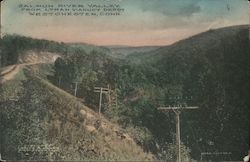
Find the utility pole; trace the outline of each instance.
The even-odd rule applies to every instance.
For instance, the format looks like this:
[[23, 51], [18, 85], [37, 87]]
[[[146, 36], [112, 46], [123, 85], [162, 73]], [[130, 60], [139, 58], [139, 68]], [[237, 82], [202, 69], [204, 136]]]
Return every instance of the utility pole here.
[[108, 92], [108, 100], [110, 106], [111, 98], [111, 94], [110, 85], [108, 83], [108, 87], [107, 87], [109, 91]]
[[73, 82], [75, 83], [74, 96], [78, 95], [77, 94], [77, 92], [78, 84], [81, 82]]
[[61, 87], [61, 81], [62, 77], [60, 75], [58, 78], [58, 86]]
[[98, 87], [94, 87], [94, 92], [100, 93], [99, 100], [99, 116], [101, 113], [102, 99], [102, 94], [104, 93], [105, 94], [109, 94], [110, 93], [110, 89], [108, 88]]
[[176, 117], [176, 137], [177, 153], [177, 162], [181, 162], [181, 146], [180, 129], [180, 115], [182, 110], [187, 110], [198, 109], [198, 107], [196, 106], [191, 107], [185, 106], [178, 106], [172, 107], [168, 106], [170, 107], [159, 107], [158, 110], [163, 111], [171, 111], [171, 110], [175, 113]]

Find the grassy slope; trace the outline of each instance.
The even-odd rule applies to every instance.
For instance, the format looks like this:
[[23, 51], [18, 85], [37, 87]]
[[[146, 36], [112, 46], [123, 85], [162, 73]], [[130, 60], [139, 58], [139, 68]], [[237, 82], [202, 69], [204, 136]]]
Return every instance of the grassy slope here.
[[[145, 160], [152, 159], [152, 155], [146, 153], [122, 130], [117, 126], [109, 122], [104, 118], [99, 116], [89, 108], [81, 104], [75, 97], [56, 87], [47, 81], [32, 74], [34, 72], [24, 69], [20, 73], [14, 80], [8, 82], [1, 87], [0, 101], [1, 129], [1, 137], [2, 153], [6, 159], [24, 158], [20, 152], [17, 156], [17, 146], [22, 146], [28, 144], [51, 144], [60, 148], [59, 152], [52, 154], [52, 158], [59, 160], [108, 159], [115, 160], [126, 160], [130, 159]], [[47, 159], [47, 153], [34, 156], [33, 158]]]

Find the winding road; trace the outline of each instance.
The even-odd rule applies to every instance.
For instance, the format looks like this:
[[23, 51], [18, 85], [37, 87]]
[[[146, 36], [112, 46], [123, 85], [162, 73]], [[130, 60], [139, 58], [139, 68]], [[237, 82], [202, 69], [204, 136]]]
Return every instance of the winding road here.
[[13, 65], [7, 67], [1, 72], [0, 73], [0, 84], [2, 84], [7, 81], [11, 80], [18, 74], [20, 70], [24, 68], [24, 67], [28, 65], [33, 65], [38, 64], [40, 63], [27, 63], [23, 64], [19, 64]]

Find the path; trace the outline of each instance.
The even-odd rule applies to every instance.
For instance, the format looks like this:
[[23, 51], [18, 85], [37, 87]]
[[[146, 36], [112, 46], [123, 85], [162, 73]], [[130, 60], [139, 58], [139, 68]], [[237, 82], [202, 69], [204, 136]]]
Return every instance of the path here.
[[20, 70], [24, 68], [24, 67], [28, 65], [33, 65], [38, 64], [40, 63], [26, 63], [22, 64], [18, 64], [10, 66], [6, 69], [1, 72], [0, 73], [0, 84], [2, 84], [7, 81], [11, 80], [18, 74]]
[[41, 52], [27, 51], [19, 60], [20, 63], [19, 64], [7, 66], [0, 69], [0, 84], [2, 84], [7, 81], [12, 80], [19, 72], [22, 69], [26, 66], [31, 65], [46, 63], [53, 63], [60, 55], [58, 54], [46, 52]]

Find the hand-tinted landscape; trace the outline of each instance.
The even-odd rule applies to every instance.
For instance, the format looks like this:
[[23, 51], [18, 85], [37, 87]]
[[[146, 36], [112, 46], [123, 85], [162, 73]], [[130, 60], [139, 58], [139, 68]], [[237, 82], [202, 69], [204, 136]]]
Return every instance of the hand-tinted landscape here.
[[[12, 160], [113, 160], [159, 160], [176, 161], [175, 117], [173, 112], [164, 113], [157, 110], [158, 106], [190, 105], [199, 107], [199, 109], [190, 111], [181, 111], [181, 161], [199, 161], [202, 152], [226, 152], [230, 155], [203, 156], [204, 159], [215, 161], [229, 160], [239, 160], [247, 153], [249, 140], [249, 53], [248, 26], [242, 25], [210, 30], [177, 42], [171, 45], [158, 47], [150, 47], [98, 46], [80, 43], [62, 43], [25, 37], [17, 35], [5, 35], [1, 40], [1, 62], [0, 119], [1, 123], [0, 140], [2, 158]], [[104, 87], [110, 90], [108, 94], [103, 93], [101, 109], [101, 114], [98, 114], [100, 94], [95, 92], [95, 87]], [[39, 146], [48, 148], [38, 150]], [[31, 146], [37, 149], [32, 151]]]
[[15, 161], [126, 161], [190, 162], [195, 161], [242, 161], [249, 152], [249, 69], [250, 54], [249, 33], [249, 4], [247, 0], [122, 0], [49, 0], [44, 1], [30, 0], [2, 0], [1, 6], [0, 73], [0, 160]]

